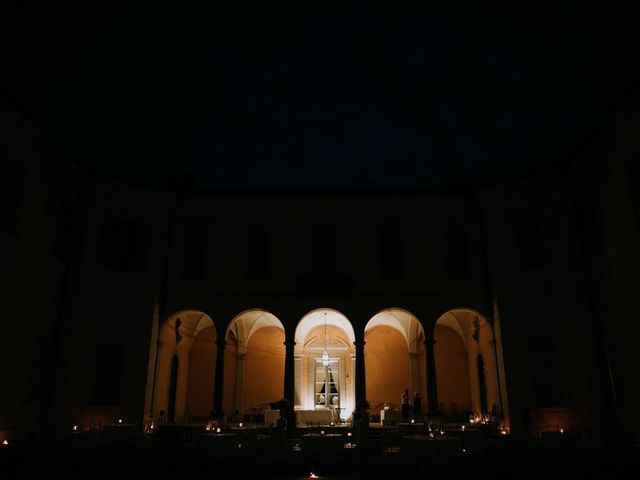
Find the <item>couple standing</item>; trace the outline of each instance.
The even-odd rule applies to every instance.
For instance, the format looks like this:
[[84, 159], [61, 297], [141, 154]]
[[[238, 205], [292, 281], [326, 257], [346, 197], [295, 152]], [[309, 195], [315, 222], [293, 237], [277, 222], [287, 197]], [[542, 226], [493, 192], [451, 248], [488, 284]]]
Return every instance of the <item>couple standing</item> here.
[[413, 418], [417, 419], [422, 417], [421, 398], [417, 390], [414, 394], [413, 399], [413, 410], [410, 402], [410, 397], [408, 389], [405, 389], [401, 396], [401, 403], [402, 415], [403, 421], [408, 421], [410, 416], [411, 411], [413, 411]]

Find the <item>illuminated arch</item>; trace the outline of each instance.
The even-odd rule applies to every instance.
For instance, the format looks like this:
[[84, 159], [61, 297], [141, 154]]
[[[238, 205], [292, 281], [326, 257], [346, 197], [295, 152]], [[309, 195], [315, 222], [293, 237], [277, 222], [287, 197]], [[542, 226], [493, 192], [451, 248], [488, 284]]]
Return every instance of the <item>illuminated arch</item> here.
[[[495, 347], [495, 339], [493, 329], [485, 317], [476, 310], [462, 307], [446, 311], [438, 319], [434, 328], [436, 367], [436, 375], [438, 386], [438, 398], [441, 410], [446, 414], [459, 416], [461, 420], [468, 411], [482, 414], [482, 400], [486, 398], [487, 410], [494, 406], [499, 407], [501, 403]], [[478, 364], [484, 365], [484, 372], [478, 372]], [[478, 363], [478, 355], [481, 355], [483, 362]]]
[[[181, 310], [168, 317], [160, 329], [153, 390], [152, 411], [156, 418], [163, 412], [166, 419], [174, 419], [177, 423], [196, 418], [206, 418], [212, 405], [213, 397], [213, 389], [216, 355], [216, 330], [212, 318], [205, 313], [197, 310]], [[177, 362], [177, 374], [174, 391], [170, 392], [172, 363]], [[168, 411], [170, 398], [172, 398], [173, 412]]]
[[[308, 423], [305, 418], [320, 421], [335, 421], [348, 418], [355, 407], [355, 332], [351, 323], [346, 316], [337, 310], [330, 308], [317, 308], [304, 315], [296, 326], [294, 337], [296, 343], [294, 348], [295, 366], [295, 407], [298, 411], [298, 419], [299, 423]], [[324, 350], [328, 353], [329, 359], [326, 364], [322, 360]], [[323, 411], [329, 412], [330, 416], [323, 417]], [[325, 391], [333, 395], [324, 394]]]
[[243, 311], [234, 317], [225, 332], [226, 347], [225, 352], [225, 361], [224, 410], [232, 416], [236, 415], [239, 422], [247, 412], [265, 410], [270, 403], [280, 400], [283, 396], [284, 388], [285, 329], [280, 320], [267, 310], [256, 308]]
[[384, 309], [375, 314], [365, 326], [365, 347], [366, 395], [375, 414], [387, 404], [392, 408], [400, 408], [400, 396], [406, 387], [412, 393], [419, 392], [423, 403], [426, 399], [426, 393], [424, 349], [424, 331], [422, 325], [415, 315], [402, 308], [393, 307]]

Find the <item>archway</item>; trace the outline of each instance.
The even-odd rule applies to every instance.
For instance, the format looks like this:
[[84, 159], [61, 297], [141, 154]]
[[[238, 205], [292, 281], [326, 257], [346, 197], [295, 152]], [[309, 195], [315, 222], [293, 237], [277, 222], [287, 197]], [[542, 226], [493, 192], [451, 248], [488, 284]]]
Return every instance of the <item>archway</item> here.
[[499, 391], [493, 330], [486, 319], [475, 310], [461, 308], [447, 311], [437, 320], [434, 331], [436, 371], [439, 407], [443, 414], [463, 420], [469, 412], [480, 414], [501, 406]]
[[295, 408], [298, 412], [298, 422], [302, 424], [338, 422], [349, 417], [355, 407], [355, 333], [349, 320], [337, 310], [322, 308], [308, 313], [298, 323], [295, 333]]
[[[424, 348], [424, 330], [415, 316], [406, 310], [398, 308], [389, 308], [381, 311], [372, 317], [365, 327], [365, 369], [367, 373], [366, 384], [366, 395], [374, 415], [385, 406], [395, 409], [400, 407], [402, 393], [406, 388], [412, 393], [419, 392], [423, 405], [426, 398]], [[424, 404], [421, 410], [425, 411]]]
[[269, 312], [261, 309], [251, 309], [238, 314], [231, 322], [226, 332], [227, 346], [225, 354], [225, 386], [224, 409], [232, 420], [240, 421], [247, 415], [256, 415], [267, 409], [270, 403], [282, 399], [284, 390], [285, 330], [279, 319]]
[[216, 357], [216, 330], [212, 319], [205, 313], [193, 310], [186, 310], [175, 313], [166, 320], [160, 330], [152, 400], [152, 410], [155, 418], [165, 411], [166, 420], [178, 422], [206, 418], [212, 407]]

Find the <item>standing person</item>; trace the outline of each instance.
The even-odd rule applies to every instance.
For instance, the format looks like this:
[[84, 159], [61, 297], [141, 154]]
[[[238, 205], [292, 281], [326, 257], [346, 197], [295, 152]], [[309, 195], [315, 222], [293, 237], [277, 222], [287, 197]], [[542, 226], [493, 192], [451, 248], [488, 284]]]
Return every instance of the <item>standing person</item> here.
[[413, 401], [413, 417], [416, 419], [421, 419], [422, 417], [421, 398], [420, 393], [416, 391], [414, 394]]
[[409, 416], [411, 408], [409, 401], [409, 394], [408, 389], [409, 388], [405, 389], [401, 396], [401, 403], [402, 417], [404, 422], [407, 422], [409, 420]]

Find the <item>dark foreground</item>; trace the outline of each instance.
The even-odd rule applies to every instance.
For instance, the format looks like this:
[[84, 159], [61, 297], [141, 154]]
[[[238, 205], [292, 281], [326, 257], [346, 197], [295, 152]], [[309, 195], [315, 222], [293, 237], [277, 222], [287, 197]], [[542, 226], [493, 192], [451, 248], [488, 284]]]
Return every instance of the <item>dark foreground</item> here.
[[0, 447], [0, 477], [9, 479], [32, 478], [167, 478], [175, 479], [224, 478], [309, 478], [312, 472], [320, 478], [387, 478], [443, 476], [450, 478], [537, 478], [546, 479], [602, 476], [606, 478], [621, 475], [631, 478], [640, 473], [640, 448], [632, 445], [614, 447], [590, 444], [580, 437], [560, 436], [530, 440], [511, 437], [473, 437], [448, 433], [438, 439], [401, 435], [396, 431], [373, 432], [359, 441], [343, 432], [322, 435], [318, 432], [299, 433], [287, 438], [260, 434], [249, 429], [241, 432], [213, 433], [176, 431], [171, 434], [158, 435], [135, 432], [61, 432]]

